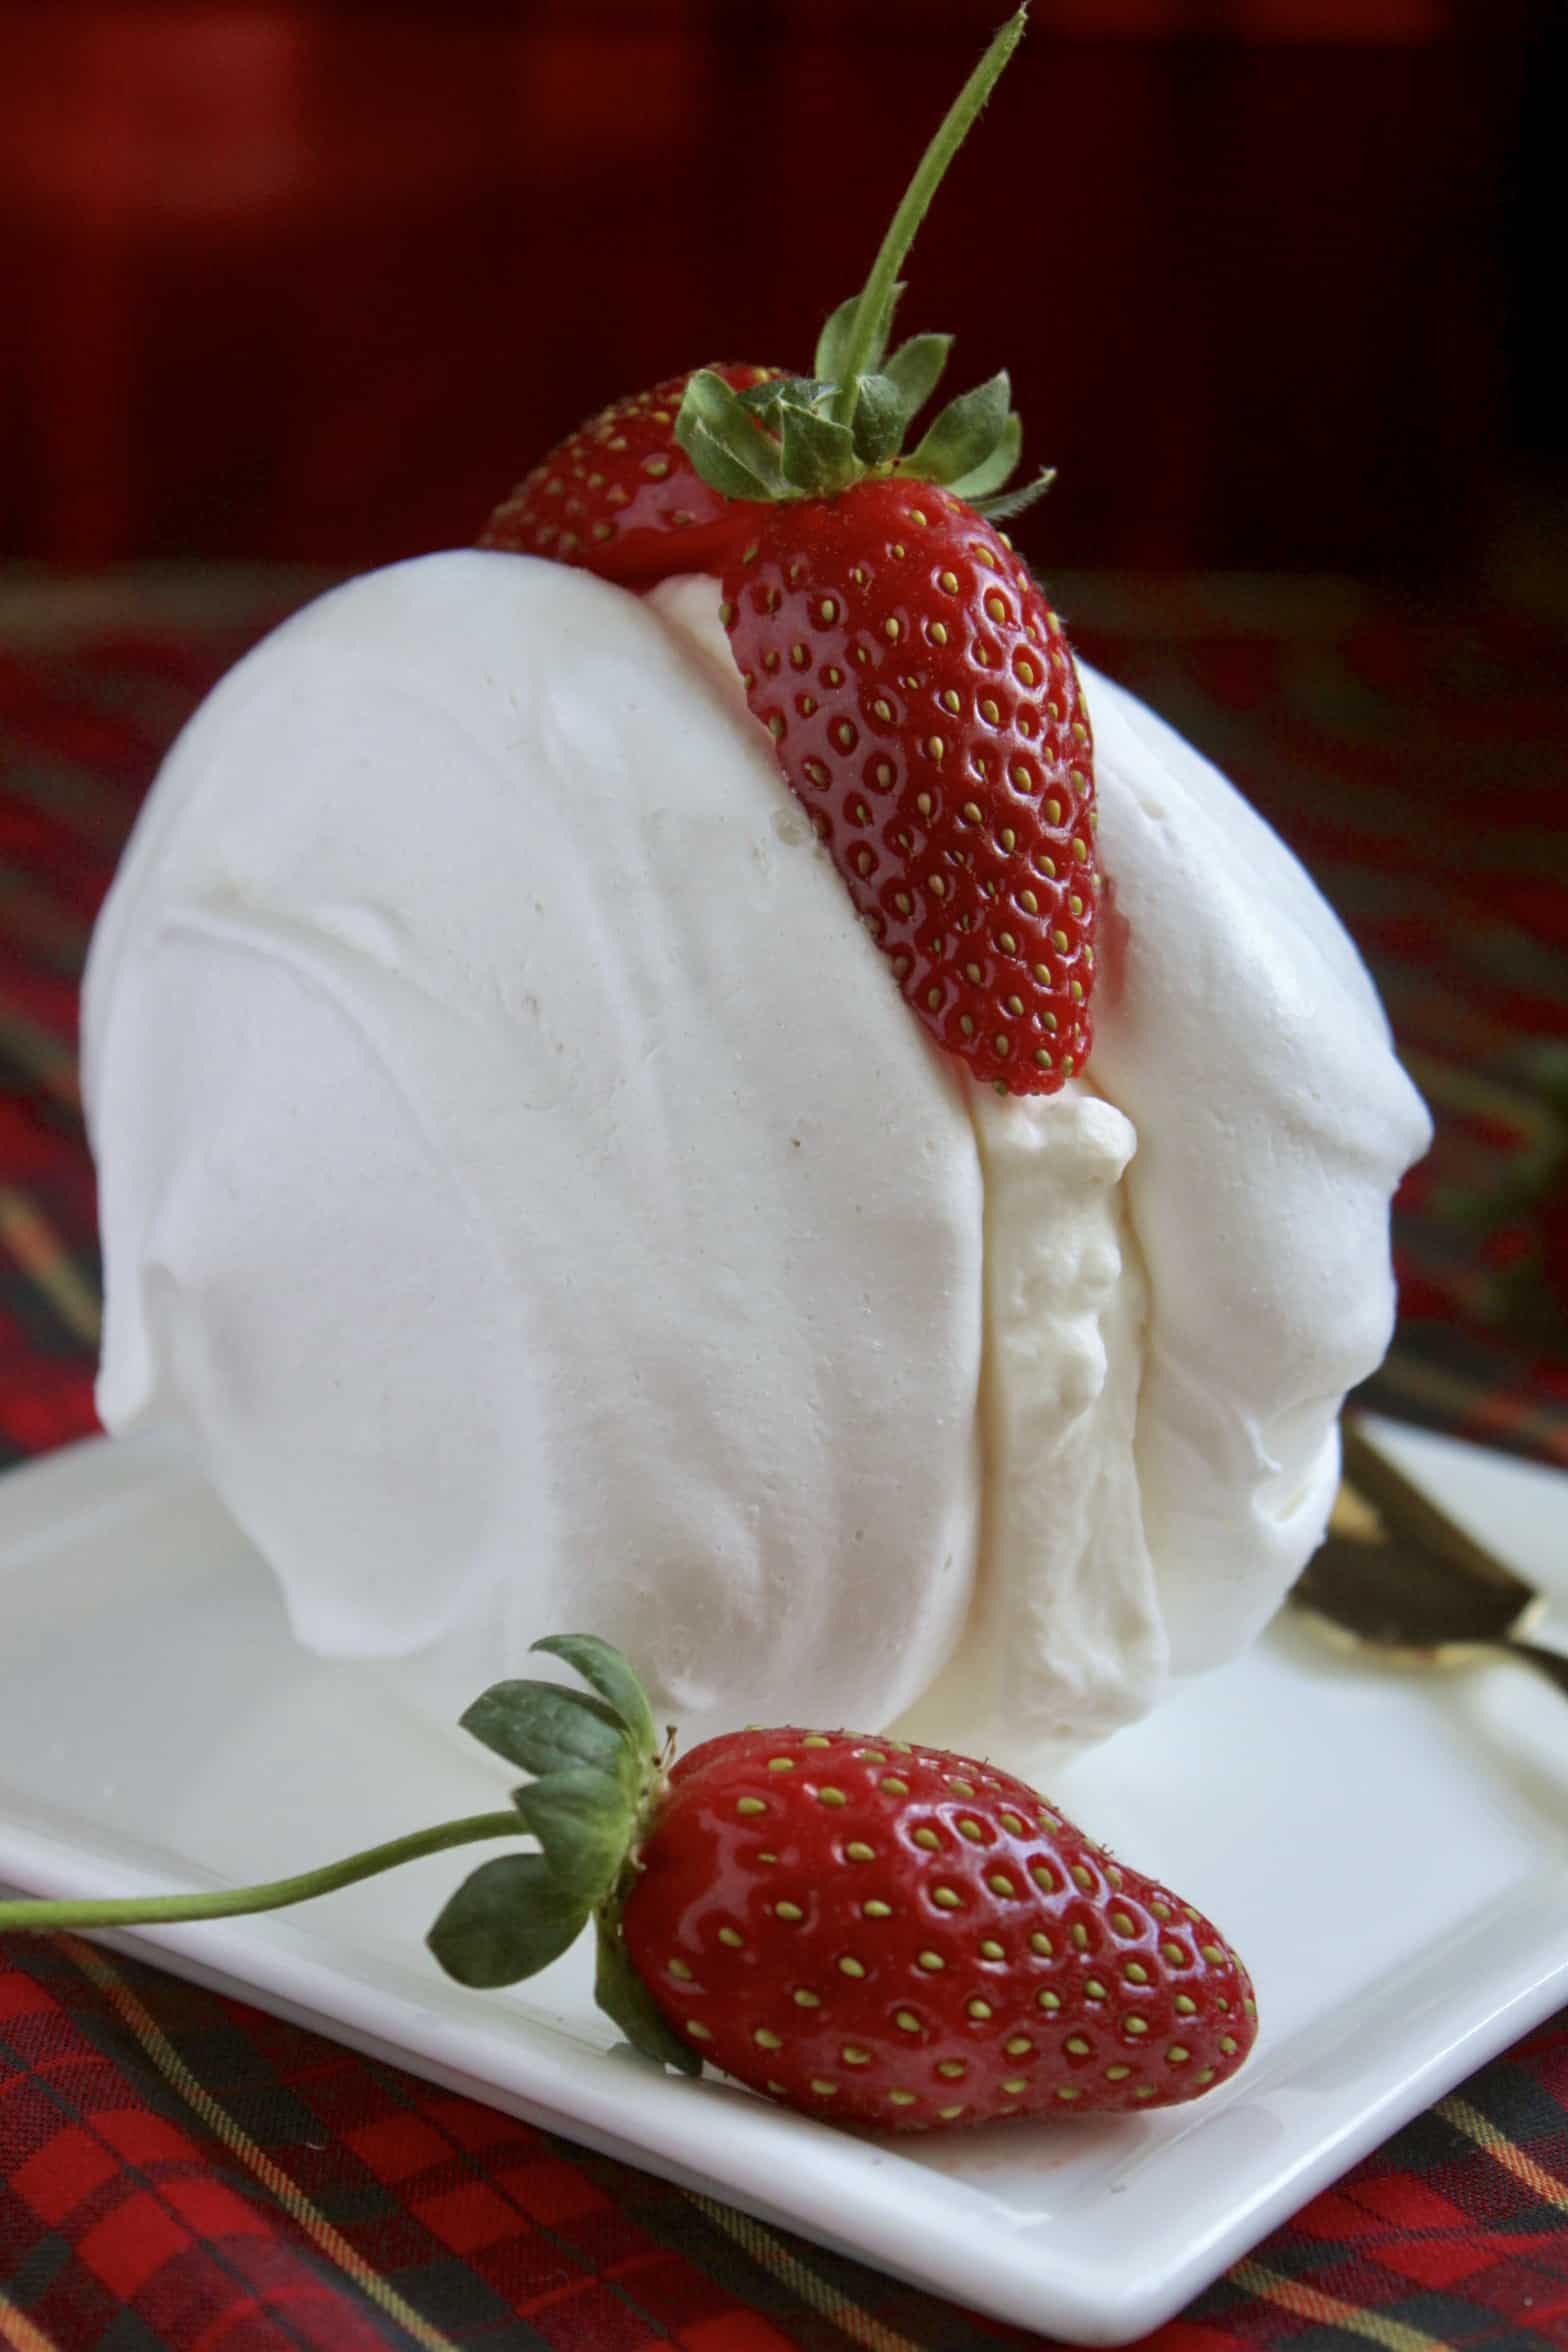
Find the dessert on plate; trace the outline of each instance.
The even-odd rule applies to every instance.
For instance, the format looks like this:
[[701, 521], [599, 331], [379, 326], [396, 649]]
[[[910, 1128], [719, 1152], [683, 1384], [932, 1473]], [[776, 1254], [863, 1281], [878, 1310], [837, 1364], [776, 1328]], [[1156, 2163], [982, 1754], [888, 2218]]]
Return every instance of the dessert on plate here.
[[1088, 672], [1104, 883], [1091, 1063], [1053, 1095], [1002, 1098], [936, 1049], [911, 1016], [742, 699], [707, 576], [633, 593], [539, 559], [476, 551], [430, 556], [351, 583], [294, 617], [223, 682], [169, 756], [97, 930], [84, 1012], [86, 1093], [101, 1182], [108, 1311], [99, 1404], [111, 1431], [158, 1424], [185, 1437], [279, 1576], [301, 1640], [336, 1655], [425, 1655], [443, 1708], [563, 1622], [598, 1631], [639, 1660], [659, 1707], [693, 1729], [788, 1715], [806, 1691], [818, 1717], [881, 1727], [915, 1709], [923, 1731], [1009, 1750], [1103, 1734], [1252, 1638], [1316, 1544], [1337, 1484], [1339, 1402], [1382, 1356], [1392, 1319], [1387, 1203], [1427, 1131], [1363, 967], [1290, 853], [1209, 765], [1114, 683]]
[[798, 1716], [962, 1744], [1021, 1768], [1113, 1731], [1256, 1635], [1319, 1540], [1337, 1484], [1339, 1405], [1382, 1356], [1393, 1318], [1387, 1208], [1428, 1127], [1359, 956], [1299, 863], [1209, 763], [1115, 683], [1070, 660], [1057, 616], [1000, 531], [1018, 433], [1003, 379], [959, 399], [901, 456], [946, 339], [888, 347], [897, 253], [828, 324], [812, 378], [710, 368], [608, 412], [528, 478], [477, 548], [422, 557], [347, 583], [289, 620], [217, 687], [168, 757], [96, 930], [86, 988], [83, 1070], [102, 1201], [107, 1313], [98, 1403], [111, 1431], [154, 1428], [189, 1446], [276, 1574], [298, 1639], [333, 1656], [399, 1660], [443, 1716], [562, 1624], [614, 1641], [685, 1735]]

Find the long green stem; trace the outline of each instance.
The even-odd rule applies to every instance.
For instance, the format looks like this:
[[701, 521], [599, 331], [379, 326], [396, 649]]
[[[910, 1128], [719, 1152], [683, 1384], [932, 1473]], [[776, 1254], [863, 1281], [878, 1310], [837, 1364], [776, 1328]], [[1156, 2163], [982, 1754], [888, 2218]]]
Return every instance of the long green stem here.
[[945, 172], [978, 116], [1022, 36], [1027, 16], [1027, 2], [1001, 27], [953, 103], [922, 158], [884, 238], [859, 301], [833, 412], [837, 422], [847, 426], [853, 423], [861, 379], [877, 340], [901, 265]]
[[460, 1818], [397, 1838], [316, 1870], [250, 1887], [205, 1893], [98, 1900], [17, 1900], [0, 1903], [0, 1931], [46, 1931], [180, 1923], [262, 1912], [298, 1904], [430, 1854], [481, 1840], [528, 1834], [519, 1813], [506, 1810]]

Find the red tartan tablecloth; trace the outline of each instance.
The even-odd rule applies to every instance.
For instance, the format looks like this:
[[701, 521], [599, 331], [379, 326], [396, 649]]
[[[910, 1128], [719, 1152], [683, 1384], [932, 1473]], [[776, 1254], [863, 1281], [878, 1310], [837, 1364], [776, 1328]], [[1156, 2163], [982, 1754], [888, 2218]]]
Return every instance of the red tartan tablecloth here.
[[[354, 2352], [372, 2346], [712, 2352], [977, 2352], [1036, 2341], [221, 1998], [71, 1939], [0, 1940], [0, 2343], [23, 2352]], [[1306, 858], [1349, 922], [1381, 982], [1407, 1061], [1439, 1117], [1438, 1146], [1402, 1194], [1396, 1224], [1405, 1319], [1367, 1402], [1404, 1417], [1568, 1466], [1568, 1075], [1563, 1065], [1568, 976], [1562, 748], [1568, 741], [1568, 642], [1548, 622], [1492, 609], [1452, 616], [1386, 603], [1343, 583], [1060, 583], [1081, 644], [1219, 758]], [[76, 993], [90, 919], [158, 756], [203, 688], [299, 591], [298, 584], [165, 580], [97, 588], [0, 584], [0, 1461], [14, 1461], [89, 1431], [97, 1294], [92, 1183], [76, 1102]], [[1568, 2345], [1568, 2016], [1480, 2072], [1268, 2240], [1154, 2339], [1161, 2352], [1381, 2345], [1390, 2352]]]

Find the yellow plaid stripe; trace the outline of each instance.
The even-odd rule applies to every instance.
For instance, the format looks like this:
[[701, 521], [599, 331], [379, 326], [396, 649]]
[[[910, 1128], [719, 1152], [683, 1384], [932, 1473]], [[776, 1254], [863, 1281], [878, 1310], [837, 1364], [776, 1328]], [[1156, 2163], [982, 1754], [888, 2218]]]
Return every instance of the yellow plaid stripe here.
[[0, 2287], [0, 2340], [14, 2352], [57, 2352], [57, 2347], [27, 2316], [14, 2305]]
[[96, 1347], [100, 1334], [100, 1306], [93, 1287], [79, 1274], [68, 1249], [36, 1205], [15, 1188], [0, 1186], [0, 1241], [48, 1299], [68, 1328], [85, 1343]]
[[1435, 2112], [1464, 2133], [1529, 2190], [1533, 2196], [1563, 2212], [1568, 2212], [1568, 2183], [1553, 2175], [1495, 2126], [1485, 2115], [1461, 2097], [1453, 2096], [1437, 2101]]
[[1230, 2282], [1296, 2316], [1356, 2333], [1391, 2352], [1452, 2352], [1446, 2342], [1372, 2309], [1354, 2305], [1306, 2283], [1283, 2277], [1250, 2257], [1234, 2265], [1227, 2275]]
[[866, 2352], [924, 2352], [924, 2348], [853, 2303], [812, 2272], [775, 2234], [753, 2218], [696, 2192], [686, 2192], [690, 2200], [705, 2217], [736, 2241], [754, 2261], [771, 2273], [816, 2314], [828, 2320]]
[[191, 2072], [128, 1982], [121, 1976], [106, 1953], [73, 1937], [64, 1940], [71, 1959], [104, 1993], [135, 2034], [148, 2057], [211, 2133], [241, 2162], [314, 2243], [363, 2294], [429, 2352], [462, 2352], [452, 2340], [429, 2323], [365, 2262], [338, 2230], [308, 2201], [298, 2187], [239, 2126]]

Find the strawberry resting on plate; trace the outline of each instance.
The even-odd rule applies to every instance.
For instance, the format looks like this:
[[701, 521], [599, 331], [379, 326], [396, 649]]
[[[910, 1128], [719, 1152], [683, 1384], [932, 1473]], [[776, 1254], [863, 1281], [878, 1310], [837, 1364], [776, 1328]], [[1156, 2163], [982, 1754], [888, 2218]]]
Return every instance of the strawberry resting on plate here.
[[464, 1728], [529, 1777], [502, 1810], [463, 1816], [279, 1881], [144, 1898], [0, 1900], [0, 1931], [46, 1931], [208, 1920], [285, 1908], [455, 1846], [528, 1836], [534, 1850], [481, 1863], [445, 1904], [426, 1941], [443, 1969], [477, 1991], [507, 1987], [547, 1968], [594, 1922], [597, 2003], [644, 2056], [692, 2075], [707, 2061], [763, 2094], [828, 2120], [928, 2132], [1005, 2117], [1136, 2111], [1189, 2101], [1231, 2077], [1254, 2045], [1257, 2011], [1246, 1969], [1203, 1914], [1093, 1844], [1020, 1779], [953, 1753], [886, 1738], [758, 1727], [713, 1739], [671, 1765], [642, 1685], [622, 1653], [592, 1636], [564, 1634], [533, 1645], [574, 1667], [590, 1690], [530, 1679], [495, 1683], [464, 1714]]
[[951, 1752], [855, 1734], [756, 1728], [713, 1738], [665, 1769], [645, 1693], [619, 1654], [580, 1636], [538, 1644], [577, 1667], [597, 1696], [527, 1679], [493, 1686], [465, 1715], [466, 1728], [508, 1761], [536, 1775], [513, 1799], [542, 1852], [483, 1863], [446, 1906], [429, 1941], [447, 1971], [480, 1988], [511, 1984], [547, 1965], [594, 1918], [598, 1942], [597, 1998], [638, 2049], [690, 2073], [706, 2061], [758, 2091], [831, 2120], [924, 2131], [1018, 2115], [1138, 2111], [1190, 2101], [1236, 2073], [1256, 2039], [1257, 2009], [1247, 1970], [1208, 1920], [1165, 1886], [1112, 1859], [1017, 1777]]

